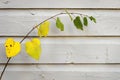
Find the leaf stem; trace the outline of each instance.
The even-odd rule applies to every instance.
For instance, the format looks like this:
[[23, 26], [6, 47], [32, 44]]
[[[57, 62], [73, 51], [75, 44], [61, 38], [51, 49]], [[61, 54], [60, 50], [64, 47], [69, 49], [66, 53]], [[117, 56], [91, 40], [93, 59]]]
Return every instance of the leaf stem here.
[[[46, 21], [56, 17], [57, 16], [64, 14], [68, 14], [66, 13], [59, 13], [57, 14], [56, 14], [46, 19], [37, 25], [32, 28], [26, 35], [27, 36], [24, 36], [22, 40], [19, 42], [21, 43], [26, 39], [33, 30]], [[0, 76], [0, 80], [2, 80], [3, 75], [9, 63], [9, 61], [13, 58], [8, 58], [7, 62], [6, 62], [4, 67]], [[78, 13], [69, 13], [72, 14], [76, 14], [85, 16], [89, 17], [90, 16]]]

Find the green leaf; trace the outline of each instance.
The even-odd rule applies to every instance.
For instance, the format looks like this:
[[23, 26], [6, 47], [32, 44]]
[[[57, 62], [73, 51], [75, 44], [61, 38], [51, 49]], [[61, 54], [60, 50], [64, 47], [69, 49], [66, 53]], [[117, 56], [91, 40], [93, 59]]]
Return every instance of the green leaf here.
[[57, 17], [56, 23], [56, 27], [62, 31], [64, 31], [64, 25], [61, 21], [59, 17]]
[[70, 18], [72, 22], [73, 20], [73, 19], [70, 13], [66, 10], [65, 11], [68, 15]]
[[73, 21], [75, 26], [76, 26], [77, 29], [79, 29], [83, 30], [83, 25], [81, 21], [79, 16], [78, 16], [73, 20], [75, 21]]
[[84, 17], [83, 20], [84, 26], [88, 26], [88, 22], [87, 17]]
[[96, 19], [92, 16], [90, 16], [89, 19], [95, 23], [96, 23]]

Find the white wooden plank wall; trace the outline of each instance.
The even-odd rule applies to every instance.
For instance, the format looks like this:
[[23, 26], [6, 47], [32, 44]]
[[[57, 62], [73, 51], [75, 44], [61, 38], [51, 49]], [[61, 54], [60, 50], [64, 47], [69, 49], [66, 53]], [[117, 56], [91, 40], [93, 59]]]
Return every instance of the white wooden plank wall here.
[[32, 37], [37, 37], [37, 32], [36, 30], [31, 33], [29, 37], [22, 44], [22, 50], [20, 54], [11, 60], [9, 65], [3, 77], [3, 80], [119, 80], [120, 78], [120, 0], [64, 0], [42, 0], [44, 1], [38, 0], [0, 0], [0, 70], [1, 72], [4, 66], [4, 65], [7, 60], [5, 56], [5, 52], [4, 43], [5, 39], [9, 37], [14, 37], [16, 41], [20, 41], [31, 28], [45, 19], [53, 15], [64, 11], [64, 8], [66, 8], [71, 12], [76, 12], [94, 16], [97, 20], [97, 23], [95, 24], [91, 22], [90, 21], [89, 26], [84, 28], [85, 29], [84, 31], [76, 30], [76, 29], [70, 20], [68, 16], [64, 15], [60, 16], [65, 25], [65, 30], [64, 32], [60, 32], [55, 26], [55, 19], [51, 20], [51, 27], [49, 35], [47, 38], [43, 38], [41, 39], [42, 45], [42, 53], [41, 58], [38, 62], [30, 58], [25, 52], [24, 43]]

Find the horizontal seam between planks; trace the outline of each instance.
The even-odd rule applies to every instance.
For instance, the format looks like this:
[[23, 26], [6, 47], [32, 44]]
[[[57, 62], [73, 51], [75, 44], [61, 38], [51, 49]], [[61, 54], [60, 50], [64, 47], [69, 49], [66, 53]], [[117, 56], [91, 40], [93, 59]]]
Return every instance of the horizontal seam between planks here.
[[[120, 63], [10, 63], [7, 65], [120, 65]], [[0, 65], [5, 65], [5, 63], [0, 63]]]
[[120, 8], [0, 8], [0, 10], [66, 10], [64, 9], [71, 10], [120, 10]]
[[[47, 36], [48, 38], [52, 38], [57, 37], [55, 38], [59, 37], [57, 38], [61, 37], [59, 38], [63, 37], [67, 37], [65, 38], [69, 37], [67, 38], [72, 37], [84, 37], [82, 38], [87, 37], [107, 37], [105, 38], [109, 37], [107, 38], [112, 37], [120, 38], [120, 35], [106, 35], [100, 36], [102, 35], [98, 36], [94, 35], [96, 36], [90, 36], [92, 35], [88, 36], [90, 35], [87, 36], [83, 35], [79, 36]], [[4, 35], [0, 36], [0, 38], [12, 37], [16, 37], [21, 38], [25, 36], [2, 36]], [[28, 36], [28, 38], [35, 37], [35, 38], [39, 38], [39, 36]], [[45, 38], [47, 37], [42, 37]]]

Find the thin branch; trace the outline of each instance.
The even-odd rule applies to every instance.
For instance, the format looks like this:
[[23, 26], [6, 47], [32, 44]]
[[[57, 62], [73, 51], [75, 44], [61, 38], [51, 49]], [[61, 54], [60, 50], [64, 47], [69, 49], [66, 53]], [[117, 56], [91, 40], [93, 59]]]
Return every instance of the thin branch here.
[[[57, 14], [52, 16], [46, 19], [37, 25], [32, 28], [26, 35], [27, 36], [24, 36], [22, 40], [19, 42], [21, 43], [26, 39], [33, 30], [46, 21], [56, 17], [57, 16], [64, 14], [68, 14], [66, 13], [59, 13]], [[7, 62], [6, 63], [0, 76], [0, 80], [2, 80], [3, 75], [9, 63], [9, 61], [13, 58], [8, 58]], [[90, 16], [78, 13], [71, 13], [69, 14], [74, 14], [81, 15], [89, 17]]]
[[[60, 14], [57, 14], [45, 20], [34, 27], [25, 35], [27, 36], [24, 36], [22, 40], [19, 42], [21, 43], [28, 37], [31, 32], [41, 24], [48, 20], [53, 18], [57, 16], [62, 14], [63, 13], [58, 13]], [[8, 58], [8, 59], [1, 74], [0, 76], [0, 80], [2, 80], [3, 75], [7, 67], [9, 62], [12, 58]]]
[[0, 80], [1, 80], [4, 73], [10, 60], [12, 58], [8, 58], [8, 59], [5, 65], [0, 77]]

